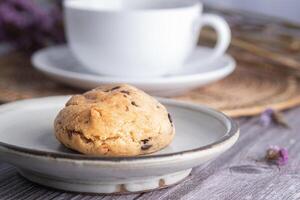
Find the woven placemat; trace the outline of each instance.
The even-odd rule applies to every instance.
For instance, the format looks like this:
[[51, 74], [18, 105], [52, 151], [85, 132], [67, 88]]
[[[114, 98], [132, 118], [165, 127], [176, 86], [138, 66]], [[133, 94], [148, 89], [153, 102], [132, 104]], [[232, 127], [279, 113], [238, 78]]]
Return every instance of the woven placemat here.
[[[228, 77], [218, 82], [202, 88], [197, 89], [177, 98], [176, 99], [184, 100], [207, 105], [223, 112], [233, 117], [246, 116], [250, 116], [259, 114], [267, 108], [272, 108], [278, 110], [284, 110], [295, 106], [300, 105], [300, 79], [290, 74], [286, 70], [259, 60], [257, 57], [244, 55], [244, 57], [241, 52], [239, 53], [244, 60], [238, 59], [238, 66], [234, 73]], [[257, 62], [262, 64], [257, 64]]]
[[[257, 65], [258, 60], [249, 56], [243, 56], [243, 60], [238, 60], [238, 66], [236, 71], [228, 77], [216, 83], [188, 92], [185, 95], [174, 98], [181, 100], [204, 104], [220, 110], [233, 117], [254, 115], [258, 114], [268, 107], [272, 107], [280, 110], [289, 108], [300, 104], [300, 80], [286, 72], [286, 70], [265, 63], [262, 65]], [[3, 103], [22, 99], [46, 96], [80, 93], [84, 90], [77, 89], [66, 86], [51, 80], [35, 70], [30, 64], [28, 57], [18, 53], [12, 52], [0, 58], [0, 101]]]

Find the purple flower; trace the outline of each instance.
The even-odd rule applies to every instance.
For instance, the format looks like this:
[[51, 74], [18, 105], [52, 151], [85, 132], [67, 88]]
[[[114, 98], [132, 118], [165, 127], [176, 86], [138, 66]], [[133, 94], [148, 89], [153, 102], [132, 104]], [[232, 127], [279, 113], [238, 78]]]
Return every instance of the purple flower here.
[[274, 112], [274, 110], [270, 108], [268, 108], [264, 111], [263, 112], [260, 117], [260, 120], [259, 121], [262, 126], [266, 127], [270, 125], [271, 124]]
[[268, 162], [276, 164], [280, 166], [286, 165], [288, 162], [288, 150], [285, 148], [281, 148], [277, 146], [270, 146], [266, 153], [266, 155], [265, 157]]
[[288, 162], [288, 150], [285, 148], [281, 148], [278, 153], [279, 153], [279, 156], [277, 160], [277, 164], [280, 165], [286, 165]]
[[278, 125], [282, 126], [286, 128], [289, 128], [289, 124], [288, 123], [285, 119], [283, 114], [278, 111], [271, 109], [273, 108], [268, 108], [264, 111], [263, 111], [260, 117], [259, 122], [262, 126], [266, 127], [270, 125], [272, 122]]
[[36, 2], [38, 1], [28, 0], [0, 0], [0, 42], [7, 42], [11, 44], [17, 48], [23, 50], [27, 52], [31, 52], [35, 50], [43, 47], [50, 44], [55, 43], [61, 43], [65, 41], [64, 33], [62, 23], [62, 16], [60, 8], [56, 4], [52, 4], [51, 6], [46, 7], [39, 6]]

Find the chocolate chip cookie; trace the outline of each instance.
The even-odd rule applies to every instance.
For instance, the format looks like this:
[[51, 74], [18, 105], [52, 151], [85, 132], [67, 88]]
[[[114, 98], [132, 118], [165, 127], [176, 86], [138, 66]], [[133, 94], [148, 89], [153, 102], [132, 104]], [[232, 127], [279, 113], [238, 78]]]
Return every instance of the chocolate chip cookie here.
[[123, 156], [133, 156], [155, 152], [169, 145], [173, 139], [175, 131], [171, 116], [167, 111], [166, 108], [155, 99], [142, 91], [130, 85], [123, 84], [119, 85], [107, 85], [96, 88], [81, 95], [76, 95], [71, 98], [57, 116], [54, 123], [56, 138], [64, 145], [69, 148], [88, 155]]

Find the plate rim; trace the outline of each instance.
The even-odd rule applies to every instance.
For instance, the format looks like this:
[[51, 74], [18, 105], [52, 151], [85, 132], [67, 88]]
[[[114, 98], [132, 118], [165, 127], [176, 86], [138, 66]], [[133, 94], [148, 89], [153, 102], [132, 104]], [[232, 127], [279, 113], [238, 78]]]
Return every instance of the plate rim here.
[[[2, 147], [9, 151], [13, 151], [14, 153], [18, 153], [45, 158], [60, 159], [73, 161], [110, 162], [114, 162], [141, 161], [157, 159], [172, 157], [179, 157], [187, 155], [201, 152], [216, 148], [225, 144], [229, 141], [234, 138], [238, 139], [239, 135], [239, 128], [236, 122], [232, 119], [224, 114], [216, 110], [203, 105], [199, 105], [182, 101], [164, 98], [157, 98], [162, 104], [174, 106], [179, 106], [187, 109], [199, 111], [209, 114], [218, 120], [223, 124], [228, 123], [229, 127], [224, 135], [216, 141], [207, 145], [196, 148], [178, 152], [154, 155], [138, 156], [111, 157], [99, 156], [92, 156], [80, 154], [65, 154], [53, 152], [50, 152], [22, 147], [16, 145], [10, 144], [0, 141], [0, 152]], [[16, 109], [9, 109], [17, 104], [21, 105], [35, 101], [48, 100], [54, 100], [61, 98], [68, 98], [71, 96], [52, 96], [50, 97], [46, 97], [36, 98], [21, 100], [14, 102], [4, 104], [0, 106], [0, 114], [5, 114], [5, 112], [10, 112]], [[218, 118], [223, 118], [224, 121], [222, 121]]]
[[[167, 77], [154, 77], [147, 79], [125, 78], [110, 76], [101, 75], [93, 74], [86, 74], [88, 73], [81, 74], [77, 72], [72, 71], [68, 71], [60, 68], [50, 66], [39, 61], [41, 57], [43, 57], [51, 51], [58, 50], [62, 51], [69, 48], [66, 43], [61, 45], [57, 45], [44, 48], [35, 52], [34, 53], [31, 58], [31, 62], [34, 68], [45, 74], [53, 76], [58, 77], [73, 79], [89, 82], [100, 83], [109, 83], [130, 82], [131, 84], [148, 85], [174, 84], [177, 83], [177, 84], [185, 82], [190, 82], [203, 81], [208, 80], [215, 79], [211, 77], [217, 77], [226, 77], [234, 71], [236, 67], [236, 62], [234, 58], [228, 54], [223, 54], [223, 57], [229, 62], [225, 66], [219, 69], [206, 72], [184, 75], [174, 75]], [[204, 47], [199, 48], [205, 48], [209, 49], [210, 48]]]

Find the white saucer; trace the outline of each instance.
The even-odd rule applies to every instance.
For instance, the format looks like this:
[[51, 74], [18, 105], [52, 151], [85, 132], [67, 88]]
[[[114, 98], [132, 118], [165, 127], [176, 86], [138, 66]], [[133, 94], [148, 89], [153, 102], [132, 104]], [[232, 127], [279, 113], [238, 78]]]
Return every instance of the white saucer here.
[[178, 95], [195, 88], [221, 79], [232, 73], [235, 68], [236, 64], [234, 60], [231, 56], [226, 54], [217, 60], [195, 67], [195, 63], [210, 54], [212, 50], [210, 48], [198, 47], [194, 52], [189, 61], [184, 68], [185, 71], [175, 74], [166, 76], [146, 79], [114, 77], [99, 75], [89, 71], [83, 67], [81, 65], [73, 56], [66, 44], [62, 46], [56, 46], [43, 49], [35, 53], [32, 58], [33, 65], [39, 70], [49, 76], [59, 81], [67, 84], [73, 86], [85, 89], [92, 89], [102, 84], [119, 83], [126, 83], [131, 84], [153, 95], [162, 96], [173, 96]]
[[239, 134], [238, 126], [229, 118], [219, 112], [206, 107], [167, 99], [159, 99], [167, 108], [173, 118], [176, 129], [175, 139], [167, 148], [154, 154], [134, 157], [99, 157], [82, 155], [67, 149], [56, 140], [53, 131], [53, 121], [58, 111], [62, 108], [69, 97], [65, 96], [18, 101], [0, 107], [0, 159], [16, 166], [22, 176], [34, 182], [51, 187], [69, 191], [99, 193], [112, 193], [145, 191], [169, 186], [178, 182], [188, 176], [192, 168], [215, 158], [228, 149], [237, 141]]

